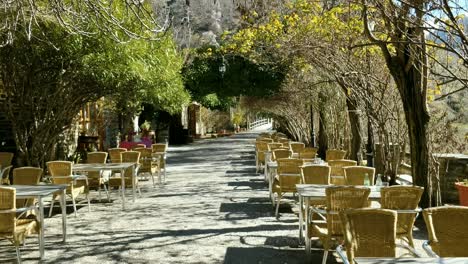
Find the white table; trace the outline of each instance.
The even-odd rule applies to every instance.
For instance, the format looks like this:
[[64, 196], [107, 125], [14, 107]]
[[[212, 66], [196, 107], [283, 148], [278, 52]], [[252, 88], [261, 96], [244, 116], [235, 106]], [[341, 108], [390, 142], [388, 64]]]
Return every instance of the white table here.
[[[300, 206], [299, 215], [299, 240], [302, 241], [303, 237], [303, 231], [307, 236], [309, 227], [308, 223], [310, 222], [309, 207], [309, 201], [316, 201], [325, 200], [326, 196], [326, 188], [333, 186], [333, 185], [304, 184], [297, 184], [296, 186], [299, 199]], [[379, 201], [381, 197], [380, 190], [380, 186], [358, 186], [360, 187], [364, 187], [372, 189], [369, 196], [369, 200], [374, 201]], [[306, 254], [309, 255], [311, 247], [309, 239], [306, 238], [305, 241], [306, 250]], [[304, 206], [304, 200], [305, 202], [305, 216], [302, 215]], [[304, 228], [304, 217], [305, 219], [305, 231]]]
[[40, 258], [43, 259], [44, 255], [44, 225], [45, 227], [44, 218], [44, 209], [43, 198], [51, 195], [57, 192], [62, 192], [61, 199], [62, 220], [62, 224], [63, 242], [66, 242], [66, 191], [67, 185], [12, 185], [7, 187], [16, 188], [16, 198], [21, 199], [26, 199], [35, 198], [38, 200], [39, 208], [39, 213], [40, 231], [39, 240]]
[[103, 170], [120, 171], [121, 179], [121, 183], [122, 193], [121, 191], [122, 199], [122, 210], [125, 210], [125, 171], [128, 167], [132, 169], [132, 182], [133, 198], [133, 202], [135, 202], [136, 196], [136, 185], [135, 178], [136, 180], [135, 169], [136, 163], [89, 163], [85, 164], [74, 164], [72, 168], [73, 172], [80, 172], [99, 171]]
[[395, 263], [428, 264], [464, 264], [468, 263], [468, 258], [464, 257], [458, 257], [460, 258], [455, 257], [445, 258], [379, 258], [363, 257], [354, 258], [355, 264], [386, 264]]

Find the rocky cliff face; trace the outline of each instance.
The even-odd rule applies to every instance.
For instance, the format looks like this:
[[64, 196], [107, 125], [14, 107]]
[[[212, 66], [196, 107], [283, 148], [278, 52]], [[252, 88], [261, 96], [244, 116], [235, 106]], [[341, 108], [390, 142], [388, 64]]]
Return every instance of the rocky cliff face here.
[[[157, 12], [163, 17], [168, 14], [172, 19], [172, 28], [177, 41], [182, 48], [189, 47], [195, 47], [206, 44], [215, 45], [219, 42], [219, 37], [225, 30], [232, 30], [237, 27], [240, 18], [239, 5], [241, 5], [238, 0], [154, 0]], [[250, 2], [250, 0], [246, 0], [242, 2]]]

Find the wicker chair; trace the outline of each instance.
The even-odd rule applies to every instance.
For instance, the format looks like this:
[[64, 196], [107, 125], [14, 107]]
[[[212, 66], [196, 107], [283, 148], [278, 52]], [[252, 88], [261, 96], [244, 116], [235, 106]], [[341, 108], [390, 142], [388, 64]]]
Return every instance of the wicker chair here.
[[133, 146], [132, 149], [132, 150], [136, 150], [138, 148], [146, 148], [146, 145], [144, 144], [137, 144]]
[[[159, 167], [158, 167], [160, 175], [159, 180], [160, 184], [164, 182], [165, 182], [166, 176], [166, 160], [167, 144], [163, 143], [156, 143], [158, 144], [153, 144], [152, 147], [153, 157], [159, 157]], [[161, 175], [163, 176], [164, 180], [162, 180]]]
[[292, 152], [288, 149], [281, 148], [279, 149], [275, 149], [273, 152], [272, 156], [272, 160], [275, 161], [278, 159], [287, 158], [291, 158], [292, 154]]
[[[107, 196], [108, 200], [110, 200], [109, 193], [106, 186], [107, 179], [103, 177], [103, 171], [91, 171], [87, 173], [87, 185], [86, 183], [86, 179], [79, 179], [75, 182], [77, 187], [81, 186], [85, 186], [85, 193], [89, 193], [89, 189], [94, 189], [98, 190], [99, 198], [99, 202], [101, 199], [101, 186], [103, 186]], [[87, 154], [87, 163], [92, 163], [105, 164], [107, 159], [108, 153], [104, 152], [91, 152]]]
[[375, 168], [363, 166], [346, 166], [348, 167], [343, 167], [344, 172], [345, 184], [348, 185], [364, 185], [365, 175], [366, 174], [368, 175], [369, 179], [370, 185], [374, 185], [375, 172]]
[[312, 221], [311, 226], [311, 233], [307, 234], [309, 239], [315, 235], [321, 240], [324, 248], [324, 253], [322, 263], [325, 264], [328, 256], [328, 252], [332, 247], [333, 240], [341, 239], [343, 236], [343, 232], [341, 224], [341, 220], [338, 213], [344, 210], [358, 208], [363, 208], [367, 206], [370, 192], [369, 188], [353, 186], [332, 186], [327, 188], [326, 189], [326, 227], [323, 227], [322, 221]]
[[301, 173], [302, 183], [307, 184], [320, 184], [329, 185], [330, 183], [330, 175], [331, 169], [329, 166], [323, 165], [310, 165], [308, 166], [303, 166], [301, 169]]
[[333, 160], [340, 160], [344, 159], [345, 155], [346, 155], [346, 151], [334, 149], [330, 149], [326, 151], [326, 160], [327, 162]]
[[2, 169], [6, 167], [11, 165], [14, 155], [14, 153], [6, 152], [0, 152], [0, 166]]
[[273, 192], [277, 194], [277, 199], [276, 206], [275, 215], [278, 219], [279, 208], [281, 200], [285, 193], [291, 193], [295, 194], [297, 192], [296, 185], [300, 183], [301, 179], [301, 166], [303, 165], [303, 161], [299, 159], [277, 159], [278, 166], [277, 171], [277, 175], [273, 183]]
[[[124, 177], [125, 185], [126, 189], [127, 187], [131, 188], [133, 186], [132, 179], [133, 179], [132, 172], [132, 168], [127, 168], [125, 171], [123, 176], [121, 175], [118, 177], [111, 177], [108, 182], [109, 188], [114, 187], [118, 187], [120, 191], [122, 184], [121, 177]], [[122, 157], [122, 163], [135, 163], [139, 164], [140, 154], [140, 152], [136, 151], [127, 151], [121, 153]], [[138, 185], [138, 179], [139, 178], [135, 177], [135, 184], [138, 191], [141, 196], [141, 192], [140, 189]], [[135, 175], [137, 175], [139, 166], [138, 164], [136, 169], [135, 167]]]
[[161, 185], [161, 172], [159, 168], [159, 165], [160, 159], [156, 158], [153, 158], [152, 154], [152, 150], [147, 148], [137, 148], [134, 150], [140, 152], [140, 166], [138, 171], [138, 175], [147, 174], [151, 176], [153, 187], [155, 187], [154, 175], [157, 171], [158, 175], [159, 182]]
[[288, 145], [290, 145], [290, 147], [294, 154], [298, 154], [304, 150], [305, 148], [305, 144], [300, 142], [292, 142]]
[[128, 150], [125, 148], [112, 148], [108, 150], [111, 163], [121, 163], [121, 154], [122, 152], [126, 152]]
[[316, 148], [305, 148], [300, 152], [299, 153], [299, 158], [302, 159], [312, 159], [316, 158], [316, 153], [317, 155], [318, 149]]
[[286, 138], [278, 138], [277, 141], [278, 142], [283, 144], [283, 147], [288, 147], [289, 149], [289, 144], [290, 140]]
[[[40, 181], [43, 171], [41, 168], [33, 167], [22, 167], [13, 169], [13, 184], [18, 185], [37, 185]], [[32, 198], [27, 199], [17, 199], [16, 202], [17, 207], [21, 208], [22, 207], [28, 207], [32, 206], [36, 204], [36, 199]]]
[[[72, 175], [72, 162], [66, 161], [51, 161], [46, 163], [49, 172], [51, 176], [52, 184], [63, 184], [67, 185], [66, 193], [71, 196], [75, 216], [77, 215], [76, 202], [75, 198], [81, 194], [85, 194], [88, 204], [88, 211], [90, 211], [90, 204], [89, 195], [85, 191], [86, 186], [75, 186], [75, 181]], [[56, 198], [62, 194], [53, 194], [53, 195], [49, 212], [49, 217], [51, 217], [54, 204]], [[83, 176], [85, 179], [87, 177]]]
[[273, 151], [277, 149], [279, 149], [283, 147], [282, 143], [268, 143], [268, 151]]
[[[39, 222], [35, 219], [18, 219], [17, 214], [25, 211], [23, 210], [17, 209], [15, 201], [16, 199], [16, 189], [8, 187], [0, 187], [0, 237], [6, 238], [13, 243], [16, 249], [17, 261], [19, 263], [21, 263], [21, 259], [19, 246], [24, 243], [26, 237], [32, 234], [40, 234]], [[40, 241], [40, 236], [38, 236], [38, 237]]]
[[363, 208], [361, 209], [351, 209], [340, 212], [340, 216], [342, 223], [344, 234], [344, 245], [346, 249], [347, 258], [343, 255], [341, 246], [337, 247], [337, 251], [344, 263], [354, 263], [354, 257], [388, 257], [392, 258], [396, 257], [396, 232], [397, 212], [385, 209]]
[[257, 142], [256, 143], [256, 172], [258, 172], [262, 167], [265, 163], [265, 151], [268, 151], [268, 144], [267, 142], [259, 141]]
[[337, 185], [342, 185], [346, 184], [345, 179], [343, 167], [353, 166], [357, 166], [357, 162], [353, 160], [347, 160], [341, 159], [343, 160], [334, 160], [328, 161], [328, 165], [331, 166], [331, 183]]
[[412, 233], [414, 224], [417, 214], [416, 210], [424, 190], [424, 187], [414, 186], [393, 186], [389, 187], [381, 187], [381, 208], [395, 210], [415, 210], [415, 213], [398, 213], [397, 227], [396, 232], [397, 238], [406, 238], [409, 245], [414, 248], [413, 236]]
[[430, 256], [437, 257], [468, 257], [468, 252], [467, 248], [468, 242], [468, 207], [464, 206], [442, 206], [440, 207], [428, 208], [423, 211], [423, 215], [428, 232], [429, 240], [424, 243], [423, 247]]
[[13, 167], [11, 164], [10, 166], [4, 167], [0, 170], [0, 176], [1, 182], [0, 184], [9, 185], [10, 183], [10, 179], [9, 177], [11, 168]]

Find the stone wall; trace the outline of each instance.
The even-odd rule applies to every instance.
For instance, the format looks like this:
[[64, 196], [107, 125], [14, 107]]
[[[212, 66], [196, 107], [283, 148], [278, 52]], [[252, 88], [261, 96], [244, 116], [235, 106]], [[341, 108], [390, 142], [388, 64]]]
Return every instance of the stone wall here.
[[442, 196], [442, 203], [448, 203], [459, 204], [458, 192], [454, 185], [454, 183], [458, 180], [468, 179], [468, 155], [458, 154], [440, 154], [438, 159], [440, 163], [439, 176], [440, 174], [440, 185]]

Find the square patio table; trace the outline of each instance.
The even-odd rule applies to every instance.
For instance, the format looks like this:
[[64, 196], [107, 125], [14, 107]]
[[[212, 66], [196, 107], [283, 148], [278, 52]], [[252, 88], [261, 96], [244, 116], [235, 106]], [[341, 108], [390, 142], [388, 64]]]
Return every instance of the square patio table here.
[[135, 169], [136, 163], [87, 163], [85, 164], [74, 164], [72, 168], [73, 172], [80, 172], [99, 171], [103, 170], [120, 171], [121, 178], [122, 198], [122, 210], [125, 210], [125, 179], [124, 175], [125, 169], [130, 168], [132, 169], [132, 182], [133, 200], [134, 203], [136, 199], [136, 184], [135, 180], [136, 176], [135, 173]]
[[66, 242], [66, 191], [67, 185], [42, 185], [14, 185], [8, 186], [16, 189], [16, 199], [24, 199], [35, 198], [38, 200], [39, 208], [39, 215], [40, 229], [39, 242], [40, 258], [43, 259], [44, 255], [44, 225], [45, 227], [44, 218], [44, 209], [43, 198], [51, 195], [57, 192], [62, 192], [61, 199], [62, 221], [62, 226], [63, 242]]
[[[309, 201], [313, 200], [316, 201], [324, 200], [326, 197], [326, 188], [334, 186], [334, 185], [305, 184], [296, 184], [297, 191], [299, 198], [300, 207], [299, 214], [299, 241], [302, 241], [303, 237], [303, 231], [308, 235], [308, 224], [310, 219], [309, 210]], [[374, 201], [380, 201], [381, 196], [380, 191], [381, 186], [356, 186], [361, 187], [370, 188], [371, 190], [369, 197], [369, 200]], [[305, 244], [306, 254], [310, 254], [310, 249], [311, 247], [309, 239], [305, 239]], [[306, 203], [305, 210], [305, 216], [303, 216], [303, 212], [304, 202]], [[304, 217], [305, 219], [305, 231], [304, 228]]]

